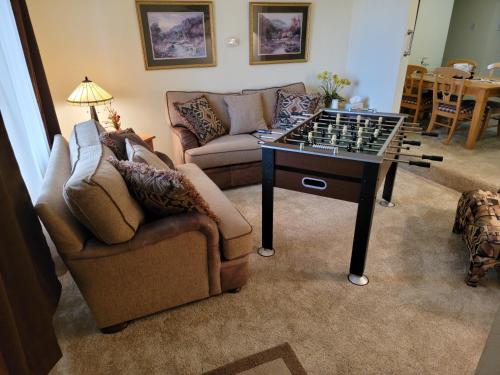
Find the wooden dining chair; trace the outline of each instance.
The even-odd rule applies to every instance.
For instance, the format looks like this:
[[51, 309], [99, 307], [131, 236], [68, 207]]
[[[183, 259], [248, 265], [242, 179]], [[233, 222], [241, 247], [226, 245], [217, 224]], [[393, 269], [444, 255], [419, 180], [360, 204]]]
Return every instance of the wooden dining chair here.
[[[482, 125], [479, 138], [482, 139], [487, 128], [489, 127], [496, 126], [497, 128], [497, 136], [500, 136], [500, 101], [493, 101], [491, 100], [487, 102], [486, 109], [487, 114], [486, 119]], [[490, 64], [487, 68], [489, 73], [488, 76], [489, 79], [494, 79], [496, 71], [500, 71], [500, 62]], [[495, 125], [490, 125], [491, 120], [496, 120], [497, 124]]]
[[[470, 120], [472, 117], [474, 106], [474, 101], [463, 101], [463, 95], [465, 84], [465, 79], [470, 77], [470, 73], [465, 71], [449, 67], [442, 67], [434, 69], [435, 79], [433, 89], [433, 107], [431, 119], [426, 131], [431, 131], [437, 126], [448, 128], [448, 137], [444, 143], [449, 144], [454, 134], [459, 121]], [[445, 123], [440, 121], [447, 121]]]
[[408, 65], [405, 80], [402, 98], [400, 107], [413, 112], [413, 122], [418, 122], [420, 118], [420, 114], [426, 110], [430, 110], [432, 107], [432, 94], [423, 92], [423, 82], [424, 74], [428, 72], [425, 67], [417, 65]]
[[476, 70], [478, 65], [477, 62], [471, 59], [453, 59], [448, 61], [446, 67], [453, 67], [455, 63], [456, 64], [469, 64], [472, 68], [470, 72], [472, 73]]

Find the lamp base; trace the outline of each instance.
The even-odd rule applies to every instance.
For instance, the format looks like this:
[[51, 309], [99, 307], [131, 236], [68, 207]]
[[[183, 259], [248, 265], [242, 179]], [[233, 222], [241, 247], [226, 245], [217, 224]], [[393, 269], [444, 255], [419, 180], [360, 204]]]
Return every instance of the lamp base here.
[[95, 120], [95, 121], [99, 122], [98, 116], [96, 110], [94, 106], [90, 106], [90, 111], [91, 119]]

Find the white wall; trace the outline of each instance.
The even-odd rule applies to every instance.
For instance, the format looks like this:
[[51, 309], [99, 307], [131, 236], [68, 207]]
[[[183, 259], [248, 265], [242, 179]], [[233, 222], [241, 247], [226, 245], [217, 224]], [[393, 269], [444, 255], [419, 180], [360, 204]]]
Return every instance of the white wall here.
[[[223, 91], [239, 90], [243, 88], [272, 86], [297, 81], [305, 81], [308, 86], [317, 87], [316, 74], [325, 69], [345, 74], [346, 70], [351, 16], [351, 0], [309, 0], [313, 3], [310, 24], [310, 47], [309, 62], [302, 63], [250, 66], [248, 60], [248, 0], [214, 0], [214, 9], [217, 56], [217, 66], [212, 68], [183, 69], [146, 71], [144, 67], [142, 49], [134, 0], [28, 0], [27, 2], [63, 135], [68, 135], [75, 123], [90, 118], [86, 109], [70, 106], [64, 102], [67, 96], [86, 75], [116, 97], [113, 105], [121, 115], [123, 126], [156, 135], [156, 147], [165, 153], [170, 151], [170, 133], [165, 121], [164, 106], [164, 93], [168, 90], [200, 90]], [[224, 40], [230, 36], [240, 37], [241, 43], [237, 48], [225, 47]], [[101, 120], [107, 116], [103, 112]]]
[[474, 1], [466, 0], [456, 0], [451, 19], [451, 21], [443, 59], [444, 64], [445, 62], [452, 59], [469, 58], [475, 60], [478, 64], [477, 72], [485, 74], [488, 64], [500, 61], [500, 0], [478, 0]]
[[426, 57], [425, 63], [428, 64], [428, 70], [432, 70], [437, 67], [441, 66], [447, 38], [454, 2], [456, 0], [420, 0], [420, 4], [414, 38], [412, 52], [410, 59], [410, 64], [421, 65], [422, 58]]
[[370, 108], [389, 112], [398, 111], [401, 97], [404, 73], [409, 59], [403, 57], [403, 52], [407, 45], [406, 31], [413, 28], [418, 0], [353, 0], [352, 15], [353, 22], [351, 27], [350, 44], [347, 65], [348, 74], [354, 81], [352, 94], [367, 97]]

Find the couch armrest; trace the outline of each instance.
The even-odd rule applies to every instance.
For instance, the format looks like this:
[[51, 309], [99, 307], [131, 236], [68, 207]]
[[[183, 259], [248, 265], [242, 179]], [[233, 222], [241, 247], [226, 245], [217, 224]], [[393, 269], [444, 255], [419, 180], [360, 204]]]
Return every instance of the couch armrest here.
[[152, 222], [140, 226], [136, 234], [130, 241], [113, 245], [107, 245], [95, 238], [91, 238], [86, 244], [83, 250], [68, 257], [71, 261], [89, 259], [93, 259], [118, 255], [124, 252], [135, 251], [140, 251], [145, 247], [149, 246], [162, 241], [166, 241], [165, 246], [168, 246], [168, 239], [175, 237], [183, 233], [192, 232], [201, 232], [207, 238], [207, 255], [210, 281], [209, 279], [210, 295], [220, 294], [220, 267], [221, 261], [220, 256], [219, 233], [217, 224], [207, 216], [197, 213], [185, 213], [156, 220]]
[[175, 154], [175, 164], [181, 164], [185, 163], [184, 154], [187, 150], [198, 147], [200, 146], [196, 137], [191, 131], [183, 127], [179, 126], [170, 127], [173, 134], [173, 139]]

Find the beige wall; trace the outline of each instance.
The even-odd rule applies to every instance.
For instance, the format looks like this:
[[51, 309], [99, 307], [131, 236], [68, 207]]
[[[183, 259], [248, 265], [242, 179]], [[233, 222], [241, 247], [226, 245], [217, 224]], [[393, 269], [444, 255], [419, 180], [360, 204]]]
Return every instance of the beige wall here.
[[450, 59], [464, 58], [468, 58], [478, 61], [478, 73], [484, 73], [488, 64], [500, 61], [500, 0], [455, 0], [446, 46], [443, 58], [443, 65]]
[[451, 16], [453, 8], [454, 0], [421, 0], [420, 3], [411, 57], [410, 58], [410, 63], [416, 65], [420, 65], [423, 58], [425, 57], [425, 63], [430, 70], [440, 66], [443, 58]]
[[[317, 86], [316, 73], [326, 69], [344, 74], [346, 69], [351, 18], [351, 0], [313, 0], [310, 33], [310, 60], [304, 63], [250, 66], [248, 62], [248, 0], [214, 0], [214, 8], [217, 55], [217, 67], [207, 68], [145, 71], [142, 50], [134, 0], [27, 0], [29, 9], [63, 134], [68, 135], [74, 123], [85, 120], [89, 117], [85, 109], [67, 105], [64, 100], [85, 75], [113, 94], [115, 98], [113, 105], [122, 116], [123, 126], [156, 135], [156, 148], [168, 153], [170, 149], [170, 134], [165, 122], [164, 105], [164, 94], [166, 90], [200, 90], [223, 91], [239, 90], [243, 88], [271, 86], [296, 81], [305, 81], [310, 88]], [[241, 43], [238, 48], [224, 46], [224, 40], [231, 36], [240, 37]], [[101, 120], [107, 115], [101, 110]]]

